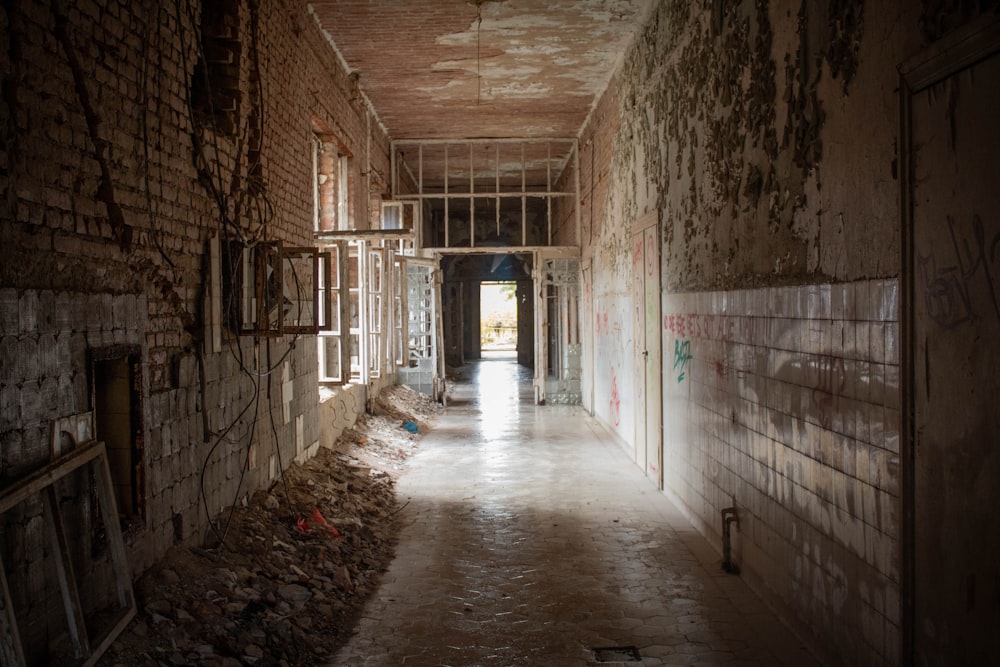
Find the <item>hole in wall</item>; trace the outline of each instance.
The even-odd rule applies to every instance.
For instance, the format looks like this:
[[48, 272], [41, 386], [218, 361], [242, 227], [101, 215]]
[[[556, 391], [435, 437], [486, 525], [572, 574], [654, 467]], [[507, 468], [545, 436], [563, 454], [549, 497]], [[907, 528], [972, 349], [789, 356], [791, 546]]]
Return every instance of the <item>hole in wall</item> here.
[[92, 352], [91, 362], [92, 396], [96, 439], [105, 443], [109, 467], [118, 509], [122, 532], [126, 534], [141, 527], [145, 519], [144, 451], [141, 392], [142, 380], [139, 351], [131, 348], [110, 348]]

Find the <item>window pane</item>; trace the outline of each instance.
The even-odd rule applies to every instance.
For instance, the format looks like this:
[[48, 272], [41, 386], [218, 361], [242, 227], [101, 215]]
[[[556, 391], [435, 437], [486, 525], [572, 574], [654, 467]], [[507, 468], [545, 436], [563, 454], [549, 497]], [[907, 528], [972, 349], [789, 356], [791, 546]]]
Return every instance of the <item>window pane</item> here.
[[283, 327], [293, 330], [313, 327], [317, 324], [315, 309], [315, 304], [317, 291], [314, 255], [314, 253], [285, 254], [282, 275], [283, 284], [280, 308]]
[[339, 336], [334, 336], [322, 335], [317, 338], [321, 347], [320, 352], [321, 365], [320, 372], [322, 381], [333, 381], [338, 382], [343, 380], [341, 362], [341, 340]]

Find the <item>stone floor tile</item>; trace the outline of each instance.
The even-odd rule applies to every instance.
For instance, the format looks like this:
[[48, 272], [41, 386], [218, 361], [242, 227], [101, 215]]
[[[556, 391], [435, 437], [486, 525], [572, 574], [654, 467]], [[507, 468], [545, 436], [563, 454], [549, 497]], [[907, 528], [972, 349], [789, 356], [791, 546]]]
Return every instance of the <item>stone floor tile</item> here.
[[331, 664], [336, 667], [425, 667], [452, 666], [601, 667], [613, 663], [595, 663], [592, 647], [638, 645], [644, 665], [746, 664], [807, 666], [818, 664], [737, 577], [719, 573], [719, 555], [682, 517], [678, 509], [645, 478], [603, 428], [576, 406], [534, 406], [529, 372], [506, 360], [484, 360], [476, 365], [471, 380], [453, 387], [451, 405], [424, 439], [399, 483], [404, 525], [394, 561], [355, 629], [355, 635]]

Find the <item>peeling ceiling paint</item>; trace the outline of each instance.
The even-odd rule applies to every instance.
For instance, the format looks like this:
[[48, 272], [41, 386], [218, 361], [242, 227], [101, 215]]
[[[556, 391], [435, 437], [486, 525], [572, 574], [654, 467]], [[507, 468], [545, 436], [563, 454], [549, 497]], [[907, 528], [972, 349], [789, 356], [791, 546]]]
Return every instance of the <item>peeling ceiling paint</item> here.
[[318, 0], [312, 5], [318, 20], [351, 68], [393, 138], [544, 137], [576, 136], [591, 109], [605, 89], [616, 66], [651, 10], [652, 0], [516, 0], [473, 2], [454, 0]]

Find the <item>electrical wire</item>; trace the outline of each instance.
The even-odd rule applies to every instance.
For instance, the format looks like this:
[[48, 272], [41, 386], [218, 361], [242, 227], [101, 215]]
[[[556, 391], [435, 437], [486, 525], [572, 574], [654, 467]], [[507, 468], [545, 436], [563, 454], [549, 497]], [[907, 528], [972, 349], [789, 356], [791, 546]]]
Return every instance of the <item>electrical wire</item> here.
[[[150, 236], [154, 245], [163, 259], [172, 269], [175, 265], [163, 246], [161, 238], [162, 230], [158, 228], [157, 221], [158, 217], [153, 201], [151, 190], [150, 167], [151, 162], [148, 115], [149, 109], [148, 70], [150, 62], [149, 53], [154, 42], [150, 39], [146, 41], [144, 56], [141, 61], [139, 88], [141, 97], [139, 106], [140, 112], [144, 163], [142, 172], [144, 184], [144, 193], [150, 228]], [[163, 51], [160, 47], [160, 33], [159, 28], [156, 33], [156, 44], [160, 60], [159, 71], [163, 71], [162, 56]], [[161, 27], [160, 15], [160, 5], [156, 3], [157, 10], [156, 25]]]
[[[285, 469], [282, 457], [278, 433], [274, 418], [274, 412], [271, 400], [272, 376], [268, 375], [268, 380], [267, 393], [270, 422], [272, 433], [275, 453], [277, 458], [279, 474], [285, 493], [286, 502], [289, 508], [294, 510], [292, 497], [288, 485], [287, 479], [284, 473]], [[270, 339], [267, 342], [267, 353], [270, 364]], [[297, 513], [292, 511], [293, 516]]]
[[[192, 97], [187, 97], [187, 111], [192, 128], [195, 159], [202, 181], [218, 210], [220, 230], [239, 244], [229, 253], [251, 253], [250, 269], [256, 277], [261, 269], [260, 262], [268, 262], [269, 230], [276, 209], [267, 194], [263, 157], [263, 141], [266, 124], [266, 96], [261, 68], [260, 2], [251, 0], [248, 5], [250, 43], [248, 48], [253, 86], [250, 102], [253, 112], [240, 121], [234, 141], [236, 161], [228, 193], [224, 185], [217, 131], [203, 133], [212, 144], [206, 147], [198, 130], [200, 126]], [[228, 549], [226, 542], [250, 464], [251, 453], [260, 417], [261, 403], [265, 396], [280, 478], [284, 486], [286, 501], [292, 510], [293, 501], [289, 491], [279, 435], [271, 402], [274, 371], [281, 367], [296, 348], [300, 334], [296, 332], [285, 351], [277, 360], [273, 359], [271, 332], [255, 330], [249, 336], [255, 352], [253, 368], [248, 367], [240, 334], [227, 336], [229, 354], [237, 363], [240, 373], [250, 382], [252, 395], [234, 419], [215, 437], [202, 462], [199, 478], [202, 504], [211, 529], [221, 545]], [[213, 520], [205, 484], [209, 463], [223, 442], [247, 447], [229, 512], [220, 526]], [[191, 4], [187, 1], [184, 12], [195, 38], [194, 47], [199, 57], [209, 119], [217, 119], [211, 77]], [[302, 303], [303, 286], [294, 264], [290, 263], [296, 303]], [[242, 272], [242, 262], [229, 261], [229, 285], [238, 285]], [[228, 317], [242, 309], [234, 307], [241, 297], [230, 292], [225, 295], [224, 311]], [[180, 0], [173, 6], [179, 31], [184, 28]], [[190, 72], [187, 48], [182, 43], [181, 56], [183, 71]], [[241, 181], [238, 169], [246, 158], [246, 177]], [[265, 312], [271, 304], [265, 299], [257, 307]], [[248, 420], [244, 431], [240, 433], [236, 427]], [[283, 299], [283, 285], [279, 285], [279, 299]], [[243, 326], [244, 322], [235, 322], [238, 332]], [[266, 392], [262, 390], [262, 383], [266, 377]], [[206, 148], [211, 148], [211, 157], [206, 152]], [[279, 310], [285, 305], [279, 301]]]

